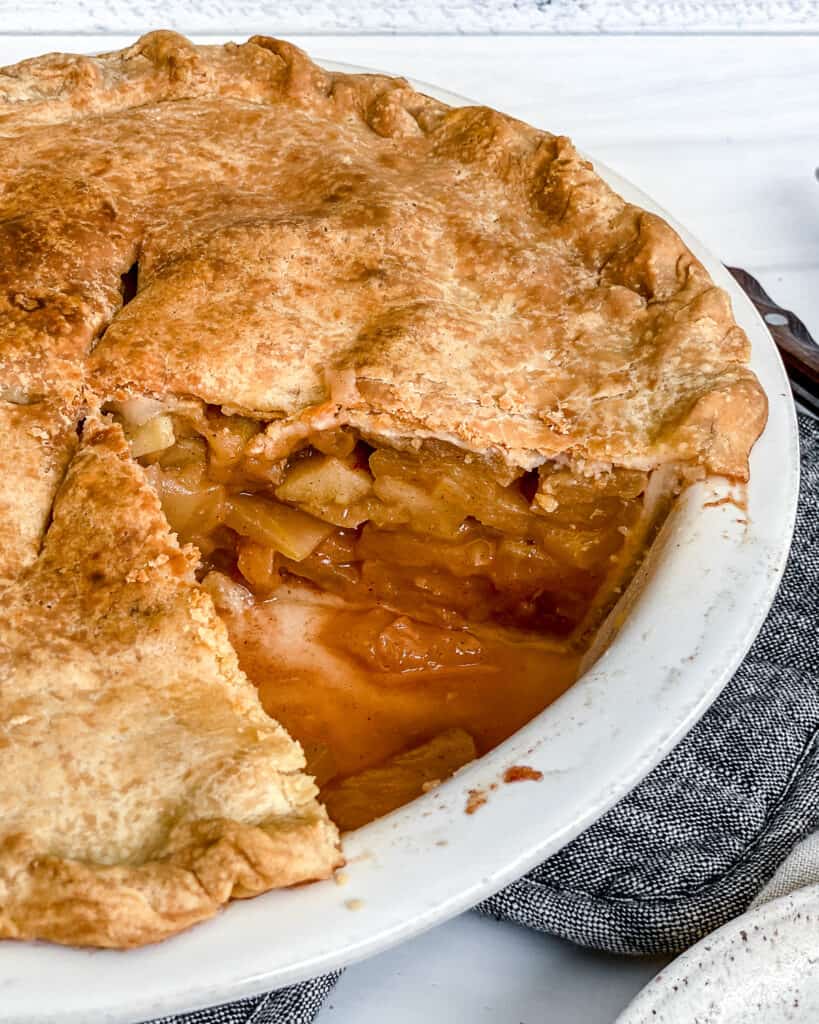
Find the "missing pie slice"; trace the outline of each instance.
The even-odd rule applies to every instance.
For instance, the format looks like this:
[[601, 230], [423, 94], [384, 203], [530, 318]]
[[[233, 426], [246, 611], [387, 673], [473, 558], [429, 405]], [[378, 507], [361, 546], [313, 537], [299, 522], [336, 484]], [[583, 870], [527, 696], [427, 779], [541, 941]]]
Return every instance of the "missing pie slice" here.
[[289, 44], [257, 36], [242, 45], [199, 47], [172, 33], [156, 32], [123, 51], [96, 58], [50, 55], [0, 71], [0, 417], [4, 430], [0, 508], [0, 714], [0, 934], [115, 947], [157, 940], [213, 913], [229, 899], [327, 875], [339, 861], [336, 828], [355, 828], [429, 789], [512, 733], [572, 685], [592, 638], [636, 568], [679, 488], [710, 473], [747, 480], [749, 451], [766, 422], [766, 403], [727, 298], [667, 224], [614, 194], [568, 142], [485, 108], [452, 109], [394, 78], [326, 73]]

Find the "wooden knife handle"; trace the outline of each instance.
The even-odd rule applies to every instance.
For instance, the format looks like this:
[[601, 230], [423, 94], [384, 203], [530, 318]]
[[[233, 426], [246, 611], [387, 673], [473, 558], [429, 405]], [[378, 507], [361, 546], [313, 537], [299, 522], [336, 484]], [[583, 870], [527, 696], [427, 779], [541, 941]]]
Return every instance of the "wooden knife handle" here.
[[819, 416], [819, 348], [805, 325], [793, 312], [783, 308], [774, 302], [754, 276], [741, 268], [727, 267], [730, 272], [750, 298], [764, 320], [780, 352], [797, 399]]

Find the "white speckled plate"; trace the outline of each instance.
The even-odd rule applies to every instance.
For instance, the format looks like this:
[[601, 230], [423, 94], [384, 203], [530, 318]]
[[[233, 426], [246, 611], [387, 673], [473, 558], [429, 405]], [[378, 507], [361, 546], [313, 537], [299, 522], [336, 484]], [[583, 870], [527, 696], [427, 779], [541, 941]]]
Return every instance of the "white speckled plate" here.
[[[798, 437], [788, 382], [772, 340], [757, 313], [722, 265], [655, 203], [617, 175], [598, 165], [598, 169], [625, 198], [666, 217], [732, 298], [735, 314], [752, 341], [752, 365], [770, 397], [769, 425], [753, 452], [746, 514], [732, 504], [705, 506], [732, 490], [715, 480], [687, 490], [666, 524], [633, 596], [631, 612], [609, 649], [564, 696], [506, 742], [430, 794], [345, 838], [348, 882], [343, 888], [329, 881], [235, 903], [216, 918], [158, 946], [122, 953], [9, 942], [0, 944], [0, 1017], [8, 1024], [120, 1024], [217, 1003], [279, 987], [374, 954], [474, 905], [567, 843], [645, 776], [688, 730], [717, 696], [753, 640], [771, 603], [788, 555], [798, 488]], [[498, 786], [506, 767], [523, 763], [542, 773], [542, 781]], [[489, 793], [488, 802], [472, 815], [464, 813], [471, 789]], [[457, 106], [468, 101], [423, 84], [421, 89]]]
[[819, 1020], [819, 885], [813, 885], [770, 902], [731, 921], [695, 945], [656, 976], [617, 1019], [616, 1024], [781, 1024], [797, 1022], [812, 1024]]

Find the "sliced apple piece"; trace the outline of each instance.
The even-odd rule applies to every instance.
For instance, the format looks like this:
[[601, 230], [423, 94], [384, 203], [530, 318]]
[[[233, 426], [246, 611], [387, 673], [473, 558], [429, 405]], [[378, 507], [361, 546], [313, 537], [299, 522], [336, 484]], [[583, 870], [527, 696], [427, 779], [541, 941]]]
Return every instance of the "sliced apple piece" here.
[[565, 468], [559, 468], [547, 463], [538, 470], [538, 488], [534, 498], [535, 503], [542, 506], [546, 512], [553, 511], [556, 506], [552, 503], [573, 505], [598, 502], [602, 498], [617, 498], [628, 501], [643, 493], [647, 484], [648, 476], [645, 472], [614, 467], [609, 471], [586, 477]]
[[248, 538], [242, 537], [237, 545], [237, 567], [244, 578], [252, 587], [255, 593], [269, 593], [278, 585], [280, 579], [275, 562], [275, 551], [270, 547], [262, 545]]
[[173, 446], [176, 440], [172, 417], [166, 413], [155, 416], [136, 428], [128, 430], [131, 453], [135, 458], [162, 451]]
[[463, 510], [437, 498], [421, 485], [399, 476], [380, 475], [375, 478], [374, 489], [383, 506], [371, 508], [371, 519], [376, 525], [384, 527], [405, 524], [419, 533], [425, 533], [444, 538], [451, 538], [456, 536], [466, 514]]
[[306, 762], [305, 769], [306, 773], [313, 776], [316, 784], [321, 787], [325, 785], [338, 774], [337, 764], [333, 753], [327, 745], [318, 741], [307, 738], [301, 738], [300, 742], [304, 753]]
[[356, 526], [368, 518], [369, 509], [366, 500], [371, 493], [373, 484], [370, 474], [364, 469], [356, 467], [350, 460], [328, 455], [314, 455], [299, 460], [289, 469], [284, 481], [276, 490], [276, 495], [280, 500], [296, 504], [305, 511], [337, 526]]
[[470, 516], [493, 528], [523, 537], [530, 530], [533, 518], [526, 500], [515, 485], [504, 486], [497, 482], [484, 465], [479, 463], [470, 464], [427, 454], [398, 453], [381, 449], [370, 456], [370, 467], [375, 475], [375, 494], [392, 509], [400, 509], [408, 515], [405, 521], [411, 523], [417, 532], [433, 532], [440, 536], [451, 536], [463, 520]]
[[175, 444], [163, 451], [158, 460], [160, 466], [164, 469], [185, 467], [193, 464], [204, 467], [207, 453], [207, 445], [202, 437], [181, 437], [177, 436]]
[[309, 442], [316, 450], [324, 454], [343, 458], [352, 454], [356, 444], [356, 437], [351, 431], [342, 429], [320, 431], [310, 435]]
[[534, 518], [523, 495], [514, 485], [506, 487], [499, 484], [486, 473], [475, 466], [452, 464], [447, 467], [448, 472], [437, 481], [433, 490], [434, 495], [453, 505], [458, 506], [483, 524], [503, 532], [520, 536], [526, 535], [531, 529]]
[[182, 467], [176, 467], [165, 470], [155, 465], [145, 469], [147, 478], [157, 492], [164, 512], [172, 529], [176, 532], [183, 543], [189, 542], [195, 537], [207, 534], [218, 526], [222, 520], [224, 510], [225, 488], [207, 479], [200, 464], [191, 463]]
[[111, 412], [122, 421], [126, 431], [133, 431], [164, 411], [166, 407], [161, 401], [145, 396], [134, 396], [124, 400], [107, 402], [104, 408], [106, 412]]
[[328, 785], [322, 789], [321, 797], [332, 819], [342, 831], [350, 831], [386, 814], [419, 796], [428, 789], [443, 781], [464, 765], [477, 757], [475, 742], [469, 734], [460, 728], [452, 728], [441, 733], [430, 740], [408, 751], [394, 756], [381, 765]]
[[247, 537], [263, 546], [277, 550], [287, 557], [299, 562], [306, 557], [332, 532], [332, 526], [298, 510], [271, 499], [248, 495], [241, 495], [228, 498], [224, 522], [243, 537]]
[[551, 555], [564, 565], [586, 571], [605, 570], [605, 560], [619, 550], [624, 540], [623, 534], [615, 530], [590, 530], [557, 525], [545, 525], [537, 535], [544, 551]]
[[220, 466], [230, 466], [239, 461], [248, 442], [260, 432], [261, 426], [259, 422], [253, 419], [237, 415], [220, 417], [218, 425], [207, 430], [206, 437], [211, 450], [211, 459]]
[[406, 531], [380, 530], [372, 523], [365, 525], [357, 546], [357, 555], [364, 560], [377, 560], [398, 565], [435, 568], [444, 570], [457, 577], [473, 575], [488, 574], [495, 560], [497, 541], [489, 536], [476, 524], [472, 524], [472, 528], [465, 526], [460, 537], [454, 541]]

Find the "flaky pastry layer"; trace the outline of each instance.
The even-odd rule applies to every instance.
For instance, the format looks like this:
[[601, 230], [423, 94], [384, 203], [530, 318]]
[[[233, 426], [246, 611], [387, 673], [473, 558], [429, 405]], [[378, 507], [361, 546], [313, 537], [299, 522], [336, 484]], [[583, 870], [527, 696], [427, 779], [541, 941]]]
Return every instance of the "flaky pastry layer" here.
[[230, 899], [325, 876], [340, 862], [337, 832], [316, 800], [317, 787], [304, 773], [303, 751], [261, 708], [256, 690], [241, 672], [223, 624], [193, 576], [194, 552], [179, 547], [139, 466], [132, 462], [119, 428], [89, 418], [83, 432], [83, 442], [58, 493], [40, 557], [2, 592], [3, 614], [0, 624], [0, 937], [43, 938], [65, 943], [125, 947], [156, 941], [214, 913]]

